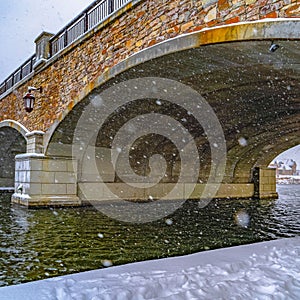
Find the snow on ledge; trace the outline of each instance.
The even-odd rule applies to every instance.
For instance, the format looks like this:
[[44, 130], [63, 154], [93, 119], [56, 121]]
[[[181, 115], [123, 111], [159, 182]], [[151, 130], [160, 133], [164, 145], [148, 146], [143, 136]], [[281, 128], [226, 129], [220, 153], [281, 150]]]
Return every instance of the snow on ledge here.
[[22, 153], [24, 154], [19, 154], [15, 156], [16, 159], [29, 158], [45, 158], [45, 155], [40, 153]]
[[120, 299], [124, 300], [153, 299], [253, 299], [299, 299], [300, 291], [300, 237], [292, 238], [214, 250], [178, 257], [136, 263], [48, 279], [19, 285], [0, 288], [1, 300], [54, 299], [60, 300], [81, 299]]

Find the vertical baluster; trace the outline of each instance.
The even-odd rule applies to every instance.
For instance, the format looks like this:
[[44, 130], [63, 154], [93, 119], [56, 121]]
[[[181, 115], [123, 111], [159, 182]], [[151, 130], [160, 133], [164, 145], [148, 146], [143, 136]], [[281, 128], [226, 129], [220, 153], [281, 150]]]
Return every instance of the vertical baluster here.
[[74, 38], [76, 35], [77, 28], [77, 24], [75, 25], [71, 28], [69, 29], [68, 34], [68, 42], [71, 43], [73, 42]]
[[109, 1], [108, 14], [111, 14], [114, 10], [114, 0], [107, 0]]
[[49, 57], [52, 57], [53, 51], [52, 46], [53, 48], [53, 43], [50, 39], [49, 44]]
[[101, 13], [102, 5], [99, 5], [96, 11], [95, 10], [94, 18], [94, 22], [96, 22], [92, 24], [95, 25], [97, 21], [98, 24], [98, 21], [100, 18]]
[[67, 47], [68, 43], [68, 30], [66, 27], [66, 29], [63, 36], [64, 40], [64, 47]]
[[30, 63], [30, 72], [28, 73], [31, 73], [33, 69], [33, 60], [31, 58]]
[[84, 16], [84, 32], [87, 32], [89, 28], [88, 17], [88, 13], [86, 12]]
[[64, 47], [64, 35], [61, 35], [60, 37], [59, 50], [63, 49]]

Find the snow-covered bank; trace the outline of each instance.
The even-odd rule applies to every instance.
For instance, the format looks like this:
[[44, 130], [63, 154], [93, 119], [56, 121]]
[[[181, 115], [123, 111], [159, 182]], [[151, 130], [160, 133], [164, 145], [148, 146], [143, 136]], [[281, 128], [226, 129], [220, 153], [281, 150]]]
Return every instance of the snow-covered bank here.
[[266, 299], [300, 299], [300, 237], [292, 238], [241, 246], [202, 252], [186, 256], [142, 262], [92, 271], [7, 287], [0, 288], [0, 300], [36, 299], [43, 300], [48, 299], [67, 300], [74, 299], [78, 300], [85, 299], [97, 300], [102, 299], [118, 299], [122, 300], [129, 299], [173, 299]]

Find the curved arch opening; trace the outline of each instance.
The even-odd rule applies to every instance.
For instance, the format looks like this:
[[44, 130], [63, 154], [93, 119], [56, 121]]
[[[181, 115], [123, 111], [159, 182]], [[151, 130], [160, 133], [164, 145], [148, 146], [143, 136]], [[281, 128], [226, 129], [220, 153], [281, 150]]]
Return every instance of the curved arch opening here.
[[269, 166], [276, 169], [276, 180], [277, 184], [299, 184], [299, 190], [300, 188], [300, 144], [298, 145], [293, 147], [281, 153], [275, 157], [272, 161]]
[[17, 130], [11, 127], [0, 127], [0, 187], [5, 189], [14, 187], [15, 177], [15, 156], [22, 153], [26, 153], [26, 140], [24, 136]]

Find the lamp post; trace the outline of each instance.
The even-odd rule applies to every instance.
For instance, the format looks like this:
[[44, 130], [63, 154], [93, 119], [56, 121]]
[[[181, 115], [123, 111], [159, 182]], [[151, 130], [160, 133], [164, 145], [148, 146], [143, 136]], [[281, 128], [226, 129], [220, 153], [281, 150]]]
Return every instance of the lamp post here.
[[28, 87], [28, 91], [23, 98], [24, 100], [25, 111], [29, 113], [33, 110], [35, 99], [34, 94], [33, 96], [32, 91], [37, 90], [40, 92], [42, 92], [42, 88]]

